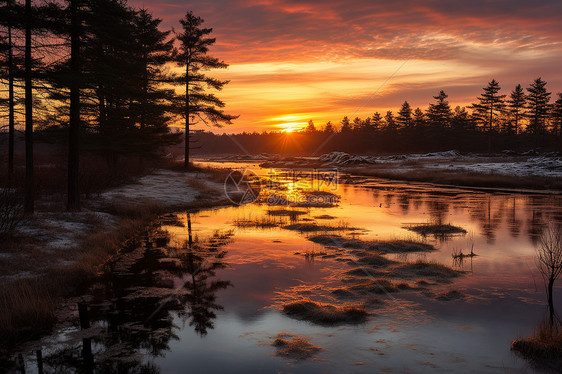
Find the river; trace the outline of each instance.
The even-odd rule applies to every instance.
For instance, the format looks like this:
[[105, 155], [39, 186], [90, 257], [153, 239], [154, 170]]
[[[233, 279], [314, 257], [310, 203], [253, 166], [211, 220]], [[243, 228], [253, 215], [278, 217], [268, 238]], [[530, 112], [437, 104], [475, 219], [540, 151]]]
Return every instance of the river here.
[[[332, 178], [336, 172], [265, 170], [253, 163], [226, 165], [254, 171], [267, 186], [260, 187], [269, 198], [317, 188], [338, 199], [335, 203], [282, 207], [262, 198], [253, 203], [194, 212], [174, 212], [161, 218], [145, 235], [127, 244], [80, 300], [88, 306], [91, 328], [82, 330], [77, 326], [64, 326], [38, 343], [45, 372], [221, 373], [276, 372], [336, 373], [349, 372], [417, 373], [422, 372], [534, 373], [537, 369], [509, 349], [512, 340], [532, 335], [547, 311], [544, 284], [535, 264], [535, 247], [546, 222], [562, 222], [562, 199], [561, 195], [494, 193], [339, 175], [339, 184]], [[389, 288], [367, 292], [359, 287], [349, 271], [363, 266], [352, 244], [345, 246], [312, 239], [323, 233], [350, 243], [423, 242], [436, 250], [384, 254], [396, 266], [415, 263], [440, 264], [461, 273], [449, 279], [435, 279], [421, 275], [392, 278]], [[310, 300], [335, 306], [360, 305], [368, 314], [366, 319], [350, 323], [321, 323], [282, 312], [285, 306], [297, 300]], [[432, 223], [450, 224], [465, 230], [455, 234], [418, 234], [410, 227]], [[38, 373], [37, 352], [24, 355], [26, 373]], [[555, 287], [555, 307], [562, 309], [561, 281]], [[360, 279], [379, 281], [386, 273], [379, 269], [377, 275], [364, 274]]]

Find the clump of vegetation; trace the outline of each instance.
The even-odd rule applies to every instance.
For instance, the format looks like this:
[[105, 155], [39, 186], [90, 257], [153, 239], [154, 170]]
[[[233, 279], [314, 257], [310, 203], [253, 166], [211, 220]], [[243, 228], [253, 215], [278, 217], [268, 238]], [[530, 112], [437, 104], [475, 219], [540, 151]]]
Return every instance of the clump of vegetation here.
[[364, 322], [369, 314], [364, 307], [356, 305], [342, 306], [336, 306], [329, 304], [318, 303], [307, 299], [287, 304], [283, 307], [283, 312], [288, 316], [321, 325], [354, 324], [358, 324]]
[[358, 249], [362, 249], [374, 251], [380, 254], [401, 253], [426, 252], [437, 250], [431, 245], [414, 241], [402, 240], [396, 240], [387, 242], [371, 241], [367, 241], [356, 239], [345, 238], [339, 235], [318, 235], [307, 238], [313, 242], [325, 245], [336, 246], [343, 248]]
[[316, 219], [319, 219], [330, 220], [338, 218], [330, 215], [325, 214], [323, 215], [315, 216]]
[[289, 225], [283, 227], [284, 229], [297, 231], [304, 232], [309, 232], [332, 231], [342, 231], [347, 230], [352, 231], [356, 229], [342, 222], [336, 225], [319, 225], [315, 223], [297, 223]]
[[278, 209], [276, 210], [270, 210], [269, 209], [268, 214], [272, 216], [286, 216], [291, 218], [292, 219], [296, 219], [298, 216], [307, 214], [307, 212], [303, 211], [296, 210], [282, 209]]
[[234, 225], [238, 227], [245, 228], [268, 228], [277, 227], [278, 223], [270, 217], [261, 217], [263, 218], [247, 219], [239, 219], [234, 221]]
[[459, 276], [461, 272], [449, 268], [441, 264], [418, 261], [419, 262], [400, 264], [393, 269], [393, 273], [399, 276], [408, 278], [413, 277], [426, 277], [434, 279], [441, 282], [447, 282], [450, 278], [454, 278]]
[[550, 321], [545, 320], [541, 324], [533, 336], [526, 338], [514, 340], [511, 344], [511, 349], [519, 354], [531, 362], [536, 366], [543, 366], [555, 370], [551, 372], [558, 372], [562, 371], [562, 329], [559, 323], [552, 324]]
[[278, 334], [272, 345], [277, 348], [277, 355], [293, 359], [304, 360], [313, 357], [324, 348], [313, 345], [306, 338], [287, 334]]
[[435, 224], [430, 223], [426, 224], [422, 224], [408, 225], [403, 227], [408, 230], [413, 231], [423, 236], [432, 235], [445, 235], [466, 234], [467, 232], [466, 230], [460, 227], [455, 226], [448, 224]]
[[386, 258], [380, 255], [376, 254], [367, 254], [362, 256], [358, 257], [357, 262], [362, 264], [367, 265], [374, 267], [383, 267], [391, 265], [397, 263], [394, 261]]

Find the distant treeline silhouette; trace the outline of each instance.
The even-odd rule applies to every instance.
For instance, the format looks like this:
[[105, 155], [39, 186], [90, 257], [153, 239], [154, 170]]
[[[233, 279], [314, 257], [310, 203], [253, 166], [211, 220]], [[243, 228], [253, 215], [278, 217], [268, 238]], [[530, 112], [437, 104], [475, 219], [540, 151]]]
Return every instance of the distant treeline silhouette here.
[[195, 136], [201, 147], [195, 151], [200, 154], [229, 153], [272, 153], [305, 155], [320, 154], [333, 151], [343, 151], [351, 153], [370, 153], [375, 154], [425, 152], [448, 150], [453, 148], [466, 152], [486, 152], [507, 150], [522, 151], [539, 148], [562, 151], [562, 93], [558, 93], [555, 102], [550, 102], [551, 93], [547, 91], [546, 82], [541, 78], [537, 78], [524, 90], [519, 83], [508, 97], [500, 92], [499, 83], [495, 80], [489, 82], [475, 103], [466, 107], [451, 108], [447, 100], [448, 96], [441, 90], [426, 110], [413, 109], [406, 100], [397, 113], [389, 110], [384, 116], [377, 112], [365, 119], [344, 117], [337, 125], [330, 122], [318, 128], [311, 119], [304, 130], [291, 133], [276, 132], [246, 133], [231, 135], [216, 135], [210, 132], [200, 132]]
[[124, 156], [134, 155], [151, 160], [164, 154], [166, 147], [181, 141], [182, 132], [170, 130], [170, 124], [185, 121], [185, 167], [189, 165], [190, 126], [198, 122], [213, 124], [221, 122], [229, 123], [234, 117], [223, 112], [224, 104], [213, 92], [222, 88], [227, 82], [207, 76], [208, 69], [228, 67], [226, 63], [208, 55], [209, 48], [216, 42], [210, 36], [212, 29], [203, 27], [203, 20], [188, 10], [177, 31], [161, 30], [161, 20], [153, 17], [147, 9], [132, 9], [125, 0], [53, 0], [31, 1], [2, 0], [0, 4], [0, 103], [1, 116], [0, 129], [8, 133], [7, 177], [9, 185], [14, 177], [15, 131], [25, 126], [25, 210], [30, 213], [34, 211], [34, 132], [44, 140], [56, 143], [66, 143], [68, 148], [68, 209], [80, 209], [80, 154], [87, 152], [101, 154], [113, 165]]

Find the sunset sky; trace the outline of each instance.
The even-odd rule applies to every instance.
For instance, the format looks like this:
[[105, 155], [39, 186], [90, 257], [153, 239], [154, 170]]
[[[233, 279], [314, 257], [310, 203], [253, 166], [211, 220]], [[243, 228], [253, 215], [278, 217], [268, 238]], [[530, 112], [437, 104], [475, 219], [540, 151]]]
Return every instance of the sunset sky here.
[[562, 91], [562, 28], [560, 24], [562, 5], [561, 0], [529, 1], [514, 0], [488, 1], [483, 0], [469, 1], [385, 1], [357, 0], [352, 2], [329, 0], [316, 1], [264, 0], [161, 1], [131, 0], [130, 5], [149, 8], [155, 16], [164, 20], [163, 27], [179, 27], [178, 21], [188, 9], [205, 19], [205, 26], [213, 28], [217, 43], [210, 53], [231, 65], [227, 70], [209, 73], [232, 81], [219, 96], [227, 102], [227, 113], [240, 115], [233, 125], [217, 132], [261, 131], [303, 127], [311, 118], [319, 128], [329, 120], [336, 124], [345, 116], [366, 118], [376, 111], [397, 110], [405, 99], [414, 107], [426, 108], [440, 89], [444, 89], [452, 106], [468, 104], [479, 95], [483, 86], [493, 78], [499, 81], [504, 93], [509, 93], [518, 82], [527, 87], [532, 80], [540, 76], [548, 82], [548, 90], [554, 93]]

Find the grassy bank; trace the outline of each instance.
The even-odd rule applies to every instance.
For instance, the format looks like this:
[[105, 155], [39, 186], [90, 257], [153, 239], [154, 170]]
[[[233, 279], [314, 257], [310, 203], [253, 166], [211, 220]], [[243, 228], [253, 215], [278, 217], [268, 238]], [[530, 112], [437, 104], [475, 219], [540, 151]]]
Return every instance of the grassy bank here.
[[406, 173], [384, 169], [375, 169], [368, 167], [348, 167], [343, 169], [344, 172], [356, 175], [404, 181], [426, 182], [435, 184], [450, 185], [462, 187], [497, 189], [521, 189], [544, 190], [562, 190], [562, 180], [558, 178], [544, 176], [491, 174], [467, 171], [429, 170], [425, 169], [415, 170], [411, 170]]
[[[210, 170], [197, 170], [197, 176], [189, 178], [189, 174], [179, 173], [180, 179], [185, 181], [185, 188], [190, 190], [195, 197], [184, 204], [169, 204], [147, 199], [135, 201], [131, 199], [120, 203], [115, 200], [106, 201], [94, 211], [73, 213], [57, 212], [48, 212], [46, 216], [36, 215], [35, 220], [51, 220], [58, 216], [68, 219], [96, 214], [102, 216], [91, 220], [84, 231], [78, 235], [79, 241], [66, 249], [63, 244], [50, 248], [47, 243], [25, 233], [3, 241], [3, 250], [10, 260], [4, 259], [0, 267], [6, 271], [2, 274], [14, 274], [0, 279], [0, 353], [12, 350], [21, 342], [36, 338], [48, 332], [57, 323], [57, 309], [61, 304], [62, 298], [79, 295], [81, 290], [90, 280], [99, 275], [104, 264], [122, 248], [127, 245], [135, 245], [135, 239], [141, 236], [150, 224], [162, 214], [170, 211], [195, 210], [225, 205], [229, 203], [218, 192], [213, 194], [208, 184], [203, 182], [219, 178], [218, 174], [224, 173]], [[100, 204], [99, 199], [90, 199], [85, 201], [85, 205], [92, 209]], [[146, 186], [139, 184], [137, 189], [141, 190]], [[97, 222], [103, 219], [109, 220], [109, 224], [105, 222]], [[137, 188], [135, 184], [127, 188]], [[18, 253], [18, 248], [26, 253]], [[197, 179], [197, 183], [190, 182]]]

